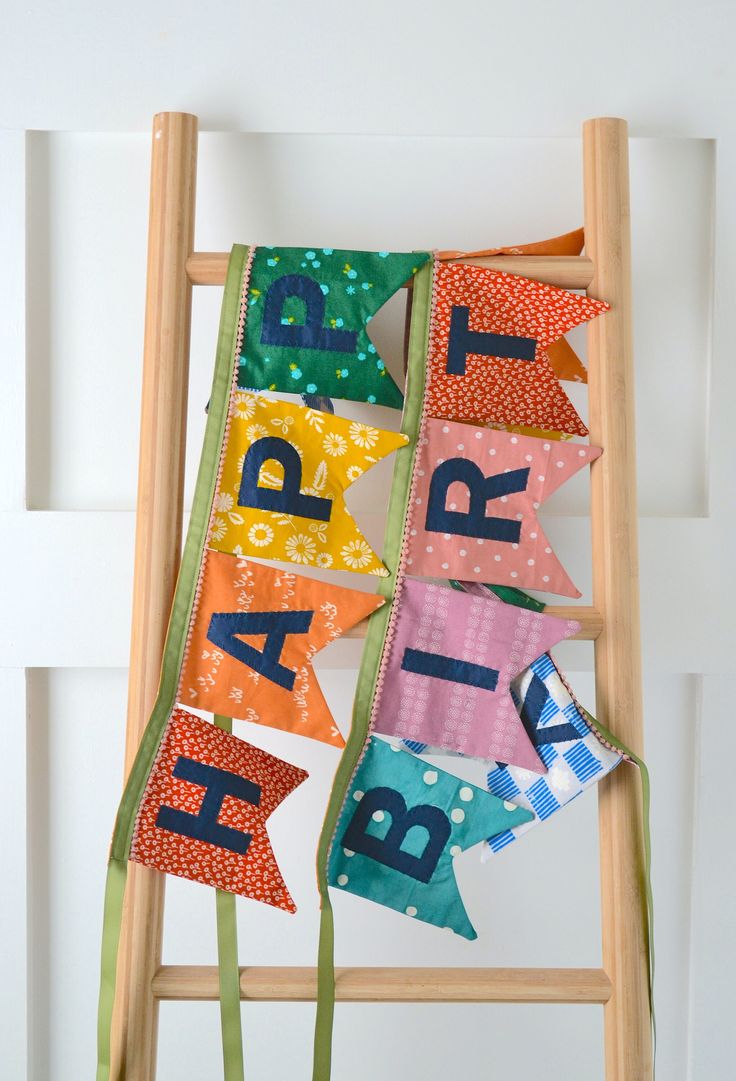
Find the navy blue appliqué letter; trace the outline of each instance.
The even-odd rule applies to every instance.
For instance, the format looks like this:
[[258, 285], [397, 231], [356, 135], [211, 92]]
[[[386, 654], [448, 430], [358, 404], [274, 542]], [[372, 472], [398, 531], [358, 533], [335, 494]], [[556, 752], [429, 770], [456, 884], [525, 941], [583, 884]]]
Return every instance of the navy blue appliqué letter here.
[[[308, 632], [314, 614], [313, 610], [290, 611], [217, 613], [211, 616], [207, 637], [209, 641], [279, 686], [292, 691], [296, 673], [279, 662], [286, 635]], [[266, 639], [262, 651], [242, 641], [238, 635], [265, 635]]]
[[488, 332], [473, 331], [469, 329], [469, 307], [459, 306], [452, 306], [448, 344], [446, 372], [450, 374], [462, 376], [466, 374], [466, 361], [469, 354], [534, 361], [537, 343], [535, 339]]
[[521, 707], [520, 716], [528, 735], [536, 747], [567, 741], [580, 739], [584, 733], [568, 722], [559, 723], [545, 727], [539, 727], [542, 716], [546, 706], [551, 697], [549, 690], [543, 681], [536, 673], [532, 673], [532, 677]]
[[[526, 490], [529, 476], [529, 468], [517, 469], [486, 477], [478, 465], [464, 458], [452, 458], [441, 463], [434, 471], [430, 483], [425, 527], [427, 531], [487, 539], [501, 542], [518, 543], [522, 527], [519, 521], [506, 518], [486, 515], [486, 506], [488, 501]], [[469, 494], [469, 509], [465, 512], [451, 511], [446, 508], [448, 488], [456, 481], [465, 485]]]
[[[451, 833], [451, 824], [446, 814], [438, 807], [431, 805], [419, 805], [408, 809], [405, 800], [399, 792], [387, 787], [378, 787], [364, 793], [340, 843], [347, 849], [365, 856], [423, 883], [429, 883]], [[417, 827], [426, 832], [427, 840], [421, 855], [417, 856], [401, 849], [410, 831]], [[390, 814], [391, 825], [383, 838], [368, 833], [368, 827], [376, 810]]]
[[[238, 505], [264, 510], [299, 516], [320, 521], [330, 521], [332, 500], [301, 493], [302, 469], [301, 460], [295, 446], [280, 437], [266, 436], [252, 443], [245, 455], [238, 498]], [[266, 461], [277, 461], [283, 467], [283, 480], [281, 490], [259, 485], [260, 470]]]
[[[326, 302], [325, 297], [318, 283], [305, 275], [293, 274], [283, 276], [272, 283], [267, 290], [264, 305], [261, 334], [261, 342], [270, 345], [334, 352], [354, 353], [357, 341], [357, 332], [323, 326]], [[305, 316], [303, 324], [282, 322], [284, 305], [288, 297], [296, 297], [304, 302]]]
[[260, 804], [261, 786], [234, 773], [180, 755], [174, 767], [173, 776], [204, 788], [205, 792], [198, 815], [161, 805], [156, 820], [156, 827], [197, 840], [204, 841], [241, 855], [246, 854], [252, 838], [250, 834], [219, 824], [218, 819], [225, 797], [230, 796], [255, 806]]
[[499, 671], [486, 666], [408, 647], [404, 652], [401, 665], [402, 670], [418, 674], [468, 685], [495, 692], [498, 681]]

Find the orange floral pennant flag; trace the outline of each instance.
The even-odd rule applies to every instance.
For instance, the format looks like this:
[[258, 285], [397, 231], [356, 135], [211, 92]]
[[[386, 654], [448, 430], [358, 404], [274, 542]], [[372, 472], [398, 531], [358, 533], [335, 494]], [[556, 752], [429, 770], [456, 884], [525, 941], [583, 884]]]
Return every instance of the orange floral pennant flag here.
[[313, 655], [384, 604], [382, 598], [356, 590], [339, 587], [220, 552], [207, 550], [177, 698], [187, 706], [274, 727], [341, 747], [345, 744], [327, 705], [311, 663]]

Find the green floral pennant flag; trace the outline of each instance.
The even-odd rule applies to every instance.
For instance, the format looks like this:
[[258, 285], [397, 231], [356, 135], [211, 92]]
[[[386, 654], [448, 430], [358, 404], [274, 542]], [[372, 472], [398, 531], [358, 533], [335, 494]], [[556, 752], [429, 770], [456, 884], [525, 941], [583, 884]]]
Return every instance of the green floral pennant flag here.
[[327, 248], [294, 248], [254, 247], [252, 265], [243, 285], [247, 291], [243, 306], [245, 322], [237, 385], [243, 388], [333, 397], [402, 408], [403, 396], [366, 332], [372, 315], [430, 258], [427, 253], [360, 252]]

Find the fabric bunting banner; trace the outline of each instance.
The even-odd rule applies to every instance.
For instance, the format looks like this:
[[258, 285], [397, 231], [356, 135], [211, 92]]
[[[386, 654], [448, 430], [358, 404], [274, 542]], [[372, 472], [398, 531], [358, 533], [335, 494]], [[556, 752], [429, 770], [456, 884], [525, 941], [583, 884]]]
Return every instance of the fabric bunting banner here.
[[430, 418], [426, 423], [412, 498], [407, 565], [410, 574], [460, 579], [543, 590], [568, 596], [581, 596], [554, 553], [537, 517], [537, 509], [568, 479], [600, 455], [600, 448], [570, 443], [560, 443]]
[[463, 781], [380, 739], [370, 738], [353, 782], [338, 825], [329, 866], [329, 881], [335, 887], [379, 903], [418, 920], [451, 930], [469, 940], [477, 937], [461, 899], [453, 869], [452, 859], [463, 851], [496, 834], [531, 820], [531, 813]]
[[294, 404], [236, 391], [231, 402], [229, 431], [224, 449], [210, 543], [215, 550], [306, 565], [385, 576], [386, 570], [361, 533], [344, 502], [344, 490], [385, 456], [405, 444], [407, 437]]
[[549, 648], [579, 631], [580, 624], [503, 603], [492, 595], [484, 597], [458, 592], [448, 587], [407, 579], [399, 597], [393, 635], [387, 654], [384, 679], [374, 715], [374, 731], [487, 760], [498, 760], [542, 773], [546, 771], [516, 709], [510, 690], [511, 680]]
[[247, 285], [247, 305], [238, 379], [239, 386], [259, 390], [303, 393], [402, 408], [403, 396], [369, 338], [367, 327], [374, 313], [429, 259], [427, 253], [364, 252], [326, 248], [307, 249], [258, 247], [255, 251]]
[[[476, 938], [455, 879], [453, 859], [473, 845], [497, 853], [631, 756], [577, 704], [547, 651], [579, 631], [578, 622], [545, 614], [520, 588], [580, 596], [547, 540], [537, 512], [558, 487], [597, 458], [602, 450], [571, 439], [587, 433], [557, 378], [585, 379], [585, 370], [563, 337], [569, 330], [605, 311], [607, 304], [526, 279], [430, 254], [234, 246], [228, 269], [202, 456], [164, 649], [158, 694], [122, 794], [111, 845], [104, 916], [97, 1081], [111, 1081], [111, 1030], [128, 860], [215, 888], [225, 1081], [244, 1078], [235, 896], [291, 913], [296, 910], [268, 835], [268, 819], [307, 778], [307, 771], [259, 748], [266, 727], [317, 740], [341, 750], [316, 856], [321, 914], [313, 1081], [330, 1081], [334, 990], [332, 898], [349, 893], [418, 921]], [[349, 732], [345, 715], [332, 716], [313, 667], [315, 654], [365, 619], [367, 630]], [[391, 453], [394, 463], [383, 552], [374, 552], [345, 505], [346, 490]], [[401, 369], [399, 357], [380, 357], [367, 332], [374, 313], [407, 282], [412, 285], [405, 395], [387, 372]], [[331, 398], [403, 408], [395, 432], [332, 413]], [[580, 232], [541, 243], [559, 255], [582, 246]], [[323, 580], [335, 570], [363, 574], [359, 590]], [[458, 754], [478, 773], [478, 785], [453, 775]], [[446, 754], [447, 770], [421, 758], [425, 752]], [[248, 738], [231, 734], [235, 717]]]
[[547, 355], [547, 347], [571, 329], [608, 309], [607, 304], [515, 275], [466, 264], [439, 264], [436, 270], [435, 299], [429, 349], [429, 381], [427, 403], [431, 416], [456, 420], [528, 427], [583, 436], [588, 431], [559, 383]]
[[309, 776], [304, 770], [283, 761], [219, 729], [182, 709], [175, 710], [165, 733], [137, 815], [130, 855], [131, 859], [169, 873], [203, 883], [295, 913], [296, 908], [281, 875], [266, 830], [266, 821], [283, 800]]
[[314, 654], [385, 603], [380, 597], [332, 585], [216, 551], [206, 551], [196, 611], [194, 615], [178, 699], [189, 706], [282, 729], [342, 747], [344, 742], [327, 706], [311, 663]]

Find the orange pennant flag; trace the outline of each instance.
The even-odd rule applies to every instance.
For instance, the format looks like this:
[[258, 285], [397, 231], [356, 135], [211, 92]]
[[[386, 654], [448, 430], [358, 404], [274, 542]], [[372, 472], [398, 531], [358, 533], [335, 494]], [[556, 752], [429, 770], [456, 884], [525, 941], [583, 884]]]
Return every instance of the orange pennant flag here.
[[270, 726], [341, 747], [345, 744], [324, 698], [311, 662], [318, 651], [380, 607], [384, 599], [371, 594], [328, 584], [210, 549], [205, 552], [200, 588], [177, 699], [187, 706]]

